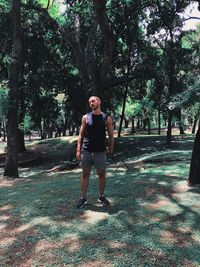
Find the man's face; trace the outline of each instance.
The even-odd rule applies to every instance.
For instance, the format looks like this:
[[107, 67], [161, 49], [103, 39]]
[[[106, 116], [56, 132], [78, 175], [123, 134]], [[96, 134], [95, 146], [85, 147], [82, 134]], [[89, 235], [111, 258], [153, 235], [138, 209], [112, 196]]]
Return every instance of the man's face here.
[[100, 99], [96, 97], [90, 97], [89, 100], [89, 105], [92, 110], [95, 110], [99, 108], [100, 106]]

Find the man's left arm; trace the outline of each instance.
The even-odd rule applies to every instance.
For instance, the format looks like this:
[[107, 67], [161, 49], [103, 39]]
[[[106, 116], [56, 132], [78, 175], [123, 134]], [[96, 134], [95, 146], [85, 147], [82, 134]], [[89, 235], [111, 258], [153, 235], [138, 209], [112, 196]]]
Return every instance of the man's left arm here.
[[108, 151], [111, 156], [113, 154], [114, 142], [114, 134], [113, 127], [112, 118], [109, 116], [107, 119], [107, 126], [109, 141], [108, 139], [109, 143], [109, 148], [108, 148], [109, 150]]

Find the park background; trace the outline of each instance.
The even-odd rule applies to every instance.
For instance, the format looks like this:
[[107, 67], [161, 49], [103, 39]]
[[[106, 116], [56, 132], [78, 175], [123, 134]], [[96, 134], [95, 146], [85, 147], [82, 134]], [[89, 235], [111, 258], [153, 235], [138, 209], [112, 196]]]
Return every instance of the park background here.
[[[0, 225], [1, 233], [0, 258], [2, 266], [182, 266], [200, 266], [199, 247], [200, 242], [199, 215], [200, 152], [199, 101], [199, 62], [200, 50], [199, 1], [182, 0], [166, 1], [66, 0], [16, 0], [10, 1], [0, 0], [0, 174]], [[95, 170], [90, 178], [87, 207], [80, 211], [75, 208], [80, 195], [80, 179], [81, 171], [75, 158], [76, 143], [82, 116], [88, 109], [87, 99], [92, 95], [98, 95], [102, 100], [102, 110], [112, 116], [115, 135], [115, 147], [114, 156], [108, 160], [107, 173], [107, 195], [112, 205], [107, 209], [98, 205], [97, 200], [98, 188]]]

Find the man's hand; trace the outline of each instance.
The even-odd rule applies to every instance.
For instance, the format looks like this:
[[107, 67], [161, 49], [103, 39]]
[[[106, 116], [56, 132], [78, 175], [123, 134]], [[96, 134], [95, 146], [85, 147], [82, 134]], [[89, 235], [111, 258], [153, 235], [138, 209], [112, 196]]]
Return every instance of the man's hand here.
[[111, 157], [112, 157], [113, 151], [113, 149], [108, 147], [106, 149], [107, 154]]
[[78, 151], [76, 153], [76, 158], [79, 162], [81, 159], [81, 153], [82, 152]]

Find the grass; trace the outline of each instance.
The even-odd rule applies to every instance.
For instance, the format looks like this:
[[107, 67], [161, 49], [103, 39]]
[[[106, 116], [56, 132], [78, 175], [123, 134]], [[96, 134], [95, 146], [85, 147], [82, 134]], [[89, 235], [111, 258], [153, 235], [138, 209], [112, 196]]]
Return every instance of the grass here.
[[[0, 178], [0, 227], [1, 231], [0, 256], [1, 266], [112, 266], [158, 266], [162, 267], [175, 266], [200, 266], [200, 258], [199, 254], [200, 244], [199, 210], [200, 204], [199, 188], [188, 187], [187, 182], [189, 167], [189, 152], [192, 146], [191, 137], [185, 138], [182, 144], [183, 138], [174, 137], [174, 142], [171, 148], [166, 148], [163, 140], [157, 137], [153, 140], [148, 137], [135, 139], [131, 137], [123, 137], [116, 143], [116, 156], [107, 169], [107, 186], [106, 193], [111, 203], [110, 207], [106, 208], [102, 207], [97, 203], [98, 189], [96, 174], [94, 170], [91, 175], [88, 191], [88, 206], [82, 210], [76, 210], [76, 204], [80, 194], [80, 169], [55, 173], [43, 173], [44, 166], [20, 169], [21, 179], [11, 179]], [[134, 168], [127, 168], [126, 164], [121, 164], [121, 159], [128, 162], [133, 162], [144, 157], [144, 154], [152, 154], [159, 153], [165, 155], [165, 151], [171, 152], [176, 151], [176, 157], [182, 157], [181, 149], [188, 152], [187, 157], [182, 155], [184, 161], [172, 162], [134, 164]]]

